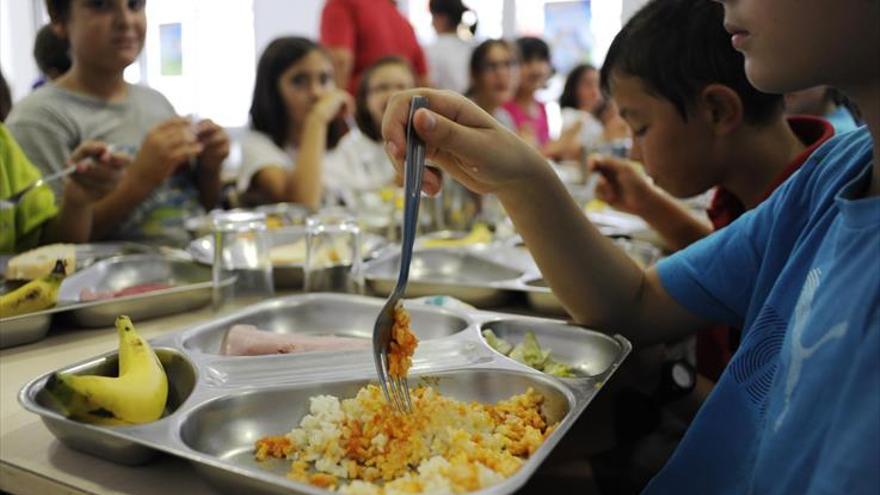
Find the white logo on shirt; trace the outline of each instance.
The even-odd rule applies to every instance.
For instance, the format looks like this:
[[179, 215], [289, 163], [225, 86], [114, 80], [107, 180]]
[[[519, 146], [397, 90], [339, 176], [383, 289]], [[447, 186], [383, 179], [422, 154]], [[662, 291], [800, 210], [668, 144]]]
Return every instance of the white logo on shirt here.
[[788, 411], [792, 394], [798, 383], [804, 362], [812, 356], [818, 349], [831, 340], [842, 338], [847, 333], [847, 323], [843, 322], [836, 325], [812, 346], [807, 347], [802, 344], [803, 333], [812, 311], [812, 303], [820, 283], [821, 273], [820, 268], [813, 268], [808, 275], [796, 305], [792, 330], [790, 352], [790, 365], [786, 381], [783, 409], [777, 418], [774, 427], [774, 433], [781, 427]]

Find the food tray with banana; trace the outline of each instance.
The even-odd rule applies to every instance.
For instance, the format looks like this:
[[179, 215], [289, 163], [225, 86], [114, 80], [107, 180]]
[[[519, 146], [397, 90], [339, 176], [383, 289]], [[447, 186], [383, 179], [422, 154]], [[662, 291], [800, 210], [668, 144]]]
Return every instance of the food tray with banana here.
[[[52, 272], [4, 289], [0, 296], [0, 349], [40, 340], [49, 331], [53, 318], [61, 314], [75, 325], [83, 327], [99, 327], [112, 325], [117, 315], [124, 313], [139, 319], [146, 319], [190, 310], [207, 304], [212, 298], [211, 269], [203, 265], [174, 256], [153, 253], [116, 256], [104, 259], [72, 274], [67, 259], [59, 258]], [[225, 285], [231, 283], [231, 279], [220, 282]]]
[[[434, 295], [447, 295], [484, 309], [515, 303], [517, 297], [524, 295], [529, 306], [542, 314], [563, 316], [567, 313], [544, 281], [538, 267], [521, 241], [514, 239], [501, 242], [459, 247], [415, 247], [410, 270], [410, 279], [406, 293], [407, 297], [418, 297]], [[366, 286], [372, 294], [383, 296], [388, 294], [395, 286], [400, 256], [398, 251], [389, 250], [381, 256], [365, 264], [364, 275]], [[617, 237], [614, 242], [642, 266], [650, 266], [660, 258], [660, 251], [648, 243]]]
[[[305, 236], [305, 228], [300, 226], [294, 226], [270, 230], [268, 234], [268, 241], [270, 252], [270, 258], [273, 268], [273, 279], [275, 287], [281, 289], [302, 289], [304, 278], [304, 265], [306, 253]], [[187, 250], [194, 260], [207, 265], [212, 265], [214, 254], [214, 242], [212, 236], [204, 236], [191, 242]], [[384, 238], [374, 234], [362, 233], [361, 251], [365, 259], [371, 259], [380, 253], [388, 244]], [[239, 254], [232, 250], [233, 263], [238, 263], [234, 260]]]
[[441, 487], [459, 492], [512, 493], [534, 473], [632, 350], [629, 341], [551, 320], [471, 310], [453, 310], [406, 301], [409, 328], [421, 341], [411, 359], [408, 380], [413, 406], [409, 414], [394, 411], [378, 387], [369, 336], [383, 299], [337, 294], [306, 294], [268, 300], [225, 316], [146, 342], [137, 337], [135, 326], [127, 317], [117, 319], [120, 349], [33, 379], [20, 391], [19, 400], [27, 410], [38, 415], [62, 444], [121, 464], [139, 465], [164, 452], [190, 461], [195, 471], [224, 493], [384, 493], [405, 487], [418, 491]]

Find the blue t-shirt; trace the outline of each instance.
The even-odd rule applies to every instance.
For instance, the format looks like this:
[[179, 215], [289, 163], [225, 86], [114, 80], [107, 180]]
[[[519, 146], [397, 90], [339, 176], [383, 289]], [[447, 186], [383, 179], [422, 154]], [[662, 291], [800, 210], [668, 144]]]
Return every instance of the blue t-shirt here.
[[858, 128], [858, 124], [850, 111], [846, 107], [841, 105], [830, 113], [824, 116], [827, 121], [834, 127], [835, 133], [838, 135], [853, 131]]
[[871, 176], [872, 141], [866, 128], [833, 139], [818, 149], [797, 173], [762, 204], [726, 228], [657, 265], [664, 288], [681, 304], [699, 316], [744, 329], [741, 345], [666, 466], [645, 489], [649, 494], [800, 494], [813, 493], [880, 494], [880, 197], [863, 198]]

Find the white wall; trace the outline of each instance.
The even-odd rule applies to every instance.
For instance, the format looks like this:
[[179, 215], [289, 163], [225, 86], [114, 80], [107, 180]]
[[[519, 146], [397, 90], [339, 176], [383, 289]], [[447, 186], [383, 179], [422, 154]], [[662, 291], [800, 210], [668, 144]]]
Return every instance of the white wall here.
[[633, 14], [646, 4], [648, 0], [622, 0], [622, 13], [621, 17], [622, 25], [626, 23]]
[[320, 16], [325, 0], [254, 0], [254, 17], [255, 47], [258, 57], [267, 44], [278, 36], [296, 35], [319, 39]]
[[12, 93], [13, 101], [17, 101], [29, 93], [32, 85], [40, 75], [39, 71], [32, 57], [33, 42], [37, 28], [42, 25], [42, 0], [0, 0], [0, 67]]

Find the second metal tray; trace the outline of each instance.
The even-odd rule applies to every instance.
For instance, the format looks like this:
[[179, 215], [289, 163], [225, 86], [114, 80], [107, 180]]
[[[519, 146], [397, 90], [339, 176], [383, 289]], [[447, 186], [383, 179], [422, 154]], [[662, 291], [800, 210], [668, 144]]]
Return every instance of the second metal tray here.
[[[146, 254], [115, 257], [101, 261], [65, 279], [61, 286], [58, 307], [78, 325], [85, 327], [99, 327], [112, 326], [118, 315], [125, 314], [136, 320], [150, 318], [183, 312], [206, 305], [212, 300], [211, 268], [197, 263], [176, 257], [157, 254]], [[81, 302], [81, 294], [84, 289], [113, 292], [137, 285], [155, 282], [167, 283], [173, 287], [129, 296], [85, 302]], [[223, 284], [232, 282], [228, 280]]]

